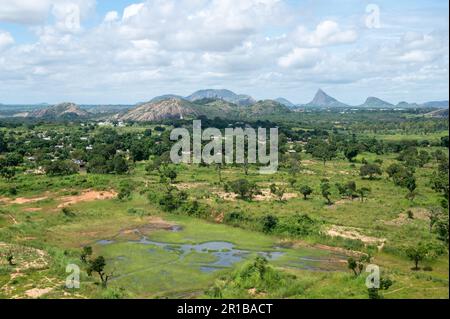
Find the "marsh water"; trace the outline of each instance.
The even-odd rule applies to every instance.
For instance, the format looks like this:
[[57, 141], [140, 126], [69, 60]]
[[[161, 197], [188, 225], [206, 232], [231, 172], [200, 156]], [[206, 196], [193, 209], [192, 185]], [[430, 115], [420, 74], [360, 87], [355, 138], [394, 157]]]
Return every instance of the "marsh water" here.
[[[192, 264], [192, 266], [197, 267], [201, 272], [208, 273], [214, 272], [222, 269], [229, 268], [242, 261], [251, 257], [251, 255], [258, 255], [263, 257], [270, 261], [276, 261], [287, 254], [290, 249], [284, 249], [280, 247], [275, 247], [270, 251], [255, 251], [239, 249], [233, 243], [222, 241], [213, 241], [195, 244], [189, 243], [176, 244], [172, 243], [154, 241], [144, 236], [140, 240], [128, 241], [130, 243], [140, 245], [144, 245], [149, 247], [147, 251], [149, 254], [156, 253], [156, 248], [162, 249], [168, 252], [177, 253], [180, 261], [192, 253], [206, 254], [214, 256], [213, 261], [209, 262], [204, 261]], [[324, 263], [328, 263], [326, 258], [306, 256], [299, 256], [286, 262], [286, 266], [306, 270], [328, 270], [322, 267]], [[97, 242], [97, 244], [102, 246], [111, 245], [116, 241], [104, 239]], [[123, 260], [125, 256], [119, 256], [118, 259]]]

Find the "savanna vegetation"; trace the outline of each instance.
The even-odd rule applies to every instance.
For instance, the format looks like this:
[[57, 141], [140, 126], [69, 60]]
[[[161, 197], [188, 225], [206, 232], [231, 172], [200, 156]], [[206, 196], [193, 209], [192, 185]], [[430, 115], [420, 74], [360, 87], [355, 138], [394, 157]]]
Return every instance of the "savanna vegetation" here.
[[[100, 127], [95, 121], [65, 122], [0, 122], [0, 298], [7, 298], [265, 298], [448, 298], [448, 230], [449, 168], [448, 119], [427, 118], [412, 110], [404, 111], [304, 112], [285, 117], [278, 115], [249, 122], [202, 118], [204, 127], [215, 127], [222, 130], [230, 126], [279, 127], [280, 168], [275, 175], [260, 175], [257, 164], [172, 164], [169, 155], [173, 142], [169, 139], [171, 128], [178, 127], [192, 128], [192, 121], [170, 120], [159, 123], [129, 123], [125, 126]], [[381, 268], [381, 286], [377, 289], [368, 289], [365, 284], [366, 268], [371, 263]], [[66, 288], [67, 265], [76, 265], [80, 270], [80, 289]]]

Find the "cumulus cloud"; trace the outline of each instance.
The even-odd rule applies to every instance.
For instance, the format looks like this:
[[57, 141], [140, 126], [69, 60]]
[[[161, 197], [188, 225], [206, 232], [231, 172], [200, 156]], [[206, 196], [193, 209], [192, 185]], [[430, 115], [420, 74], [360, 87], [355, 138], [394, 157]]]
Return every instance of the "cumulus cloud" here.
[[191, 90], [210, 86], [236, 88], [245, 93], [260, 92], [265, 98], [272, 91], [275, 96], [306, 86], [312, 90], [329, 85], [347, 85], [352, 88], [361, 86], [376, 87], [376, 83], [391, 84], [389, 88], [398, 87], [399, 79], [409, 79], [418, 83], [433, 81], [444, 84], [448, 82], [448, 32], [413, 32], [399, 28], [391, 29], [365, 30], [344, 17], [316, 17], [314, 25], [302, 18], [291, 6], [291, 2], [279, 0], [148, 0], [105, 12], [97, 25], [84, 23], [95, 8], [95, 0], [23, 0], [6, 1], [6, 6], [0, 5], [0, 20], [33, 25], [36, 41], [23, 43], [6, 31], [0, 31], [0, 82], [0, 96], [7, 96], [27, 89], [29, 98], [46, 100], [47, 96], [41, 92], [60, 92], [62, 100], [70, 99], [69, 94], [86, 97], [87, 102], [97, 101], [115, 103], [118, 96], [130, 101], [144, 100], [161, 93], [187, 93]]
[[119, 15], [117, 11], [109, 11], [105, 16], [103, 22], [106, 23], [117, 21], [119, 19]]
[[11, 45], [15, 42], [14, 39], [9, 32], [1, 31], [0, 29], [0, 50], [7, 47]]
[[125, 21], [126, 21], [138, 15], [145, 6], [145, 3], [141, 3], [137, 4], [133, 4], [125, 8], [123, 14], [122, 20]]
[[321, 51], [315, 48], [297, 48], [285, 56], [281, 57], [279, 60], [279, 65], [285, 68], [295, 67], [304, 68], [313, 67], [322, 57]]
[[294, 34], [294, 40], [299, 46], [320, 47], [330, 45], [343, 44], [355, 42], [357, 39], [357, 32], [354, 30], [341, 30], [341, 28], [337, 22], [330, 20], [325, 20], [317, 25], [314, 31], [310, 32], [303, 26], [298, 27]]
[[43, 22], [47, 16], [50, 8], [51, 2], [50, 0], [17, 0], [13, 1], [5, 0], [0, 0], [0, 21], [9, 22], [29, 24], [35, 24]]
[[32, 25], [44, 23], [52, 12], [56, 19], [62, 20], [69, 19], [72, 21], [67, 21], [69, 28], [78, 25], [78, 20], [82, 17], [86, 16], [95, 6], [95, 0], [16, 0], [12, 1], [8, 0], [0, 0], [0, 21]]

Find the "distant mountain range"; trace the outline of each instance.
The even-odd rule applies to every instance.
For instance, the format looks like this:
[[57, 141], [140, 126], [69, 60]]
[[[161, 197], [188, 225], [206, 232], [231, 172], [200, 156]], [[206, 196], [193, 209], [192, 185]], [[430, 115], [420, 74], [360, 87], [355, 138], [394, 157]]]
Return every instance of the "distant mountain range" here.
[[205, 99], [219, 99], [235, 104], [239, 106], [248, 106], [258, 102], [248, 95], [237, 94], [229, 90], [223, 89], [215, 90], [217, 89], [206, 89], [197, 91], [186, 97], [180, 96], [181, 95], [168, 94], [160, 96], [154, 98], [149, 102], [158, 102], [170, 98], [183, 99], [188, 101], [193, 102]]
[[174, 97], [170, 97], [166, 99], [155, 99], [130, 110], [123, 114], [118, 116], [118, 120], [129, 121], [157, 121], [165, 119], [183, 119], [194, 118], [200, 116], [205, 116], [209, 118], [222, 117], [233, 118], [237, 119], [255, 116], [261, 116], [277, 114], [283, 114], [292, 112], [289, 108], [273, 100], [258, 101], [248, 106], [243, 106], [229, 102], [222, 98], [214, 97], [200, 99], [196, 99], [192, 102], [184, 98]]
[[[185, 97], [173, 94], [168, 94], [156, 97], [147, 102], [141, 103], [134, 106], [79, 106], [73, 103], [63, 103], [52, 106], [40, 105], [30, 111], [23, 111], [12, 115], [16, 117], [24, 117], [48, 119], [61, 119], [84, 118], [100, 113], [106, 116], [111, 115], [116, 119], [122, 120], [145, 121], [157, 121], [165, 119], [179, 119], [194, 118], [200, 116], [214, 117], [243, 118], [281, 114], [307, 109], [322, 108], [368, 108], [372, 109], [419, 108], [429, 108], [448, 109], [449, 101], [433, 101], [420, 104], [415, 103], [401, 102], [396, 105], [375, 97], [368, 97], [363, 104], [356, 106], [346, 104], [325, 93], [322, 89], [318, 90], [312, 101], [306, 104], [295, 104], [284, 98], [280, 97], [274, 100], [267, 100], [257, 101], [249, 95], [235, 93], [229, 90], [222, 89], [218, 90], [211, 89], [197, 91], [190, 95]], [[448, 112], [430, 112], [429, 117], [448, 117]], [[11, 107], [1, 105], [0, 112], [4, 109], [11, 115]]]
[[84, 117], [89, 117], [90, 113], [82, 109], [77, 105], [73, 103], [69, 103], [65, 102], [67, 103], [63, 103], [45, 108], [34, 111], [24, 114], [25, 117], [41, 118], [46, 119], [75, 118]]

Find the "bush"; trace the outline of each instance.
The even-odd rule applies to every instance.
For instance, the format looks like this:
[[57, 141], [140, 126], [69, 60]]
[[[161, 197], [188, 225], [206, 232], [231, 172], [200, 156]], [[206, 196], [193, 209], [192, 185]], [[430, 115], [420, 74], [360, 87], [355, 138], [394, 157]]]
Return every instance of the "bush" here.
[[278, 224], [278, 218], [275, 216], [270, 214], [265, 216], [264, 216], [261, 221], [262, 227], [262, 231], [265, 233], [272, 233], [277, 226]]
[[46, 174], [50, 176], [65, 176], [72, 175], [78, 173], [78, 166], [72, 162], [70, 161], [64, 160], [66, 161], [56, 160], [58, 161], [50, 162], [45, 168]]
[[244, 213], [239, 211], [235, 211], [231, 212], [225, 213], [223, 221], [226, 224], [237, 226], [241, 225], [243, 222], [247, 220], [247, 219]]
[[285, 219], [281, 221], [278, 225], [276, 232], [285, 235], [302, 237], [315, 234], [319, 234], [320, 227], [321, 223], [313, 219], [306, 214], [302, 215], [298, 214], [291, 217]]

